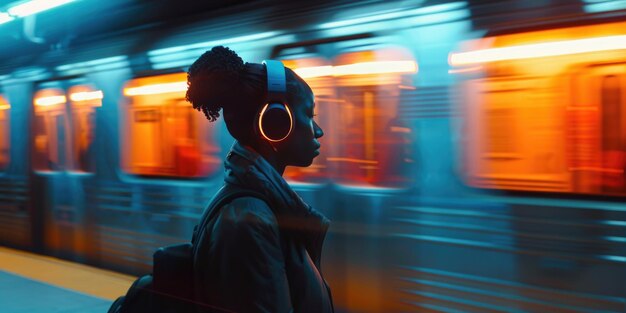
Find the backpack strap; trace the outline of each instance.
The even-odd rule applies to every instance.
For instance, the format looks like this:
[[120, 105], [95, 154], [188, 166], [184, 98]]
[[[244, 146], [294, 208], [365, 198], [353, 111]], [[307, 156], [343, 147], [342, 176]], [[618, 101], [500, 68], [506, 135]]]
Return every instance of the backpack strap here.
[[202, 216], [199, 224], [194, 227], [192, 239], [192, 244], [195, 250], [200, 236], [204, 231], [209, 221], [212, 220], [223, 206], [236, 198], [249, 196], [257, 198], [265, 202], [270, 206], [270, 203], [266, 196], [258, 192], [243, 188], [233, 184], [227, 183], [221, 187], [216, 194], [210, 201]]

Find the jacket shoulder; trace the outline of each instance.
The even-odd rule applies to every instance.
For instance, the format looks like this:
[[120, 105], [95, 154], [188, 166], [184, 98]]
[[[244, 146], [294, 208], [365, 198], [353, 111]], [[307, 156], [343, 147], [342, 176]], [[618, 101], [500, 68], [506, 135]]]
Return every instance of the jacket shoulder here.
[[222, 221], [231, 223], [237, 225], [250, 225], [250, 224], [262, 227], [269, 227], [273, 228], [278, 226], [277, 220], [273, 212], [268, 203], [261, 199], [251, 196], [237, 197], [223, 206], [219, 215]]

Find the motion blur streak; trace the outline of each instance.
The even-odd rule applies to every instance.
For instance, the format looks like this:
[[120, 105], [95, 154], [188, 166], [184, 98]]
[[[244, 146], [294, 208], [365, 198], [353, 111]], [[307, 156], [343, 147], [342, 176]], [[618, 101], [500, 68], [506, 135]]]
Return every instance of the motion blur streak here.
[[480, 63], [509, 60], [546, 57], [584, 53], [626, 49], [626, 35], [620, 36], [612, 36], [545, 43], [479, 50], [475, 51], [451, 54], [450, 59], [450, 64], [455, 66]]
[[306, 67], [295, 69], [295, 72], [303, 78], [309, 78], [326, 76], [364, 75], [394, 73], [413, 73], [417, 72], [417, 64], [413, 61], [382, 61], [378, 62], [365, 62], [345, 65], [333, 66]]
[[14, 6], [8, 9], [8, 13], [14, 16], [19, 17], [23, 17], [31, 15], [60, 6], [72, 2], [76, 0], [34, 0]]
[[3, 12], [0, 12], [0, 24], [6, 23], [13, 20], [15, 19], [7, 13]]
[[158, 94], [179, 92], [183, 92], [187, 90], [187, 83], [183, 81], [184, 82], [178, 82], [159, 84], [148, 85], [139, 87], [127, 88], [123, 91], [126, 96], [132, 96], [145, 95]]

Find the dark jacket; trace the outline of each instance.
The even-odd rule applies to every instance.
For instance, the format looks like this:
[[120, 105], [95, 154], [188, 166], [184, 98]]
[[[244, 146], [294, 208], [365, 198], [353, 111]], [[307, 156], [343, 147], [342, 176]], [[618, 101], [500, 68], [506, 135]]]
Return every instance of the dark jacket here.
[[225, 162], [226, 171], [225, 184], [232, 184], [261, 193], [266, 197], [266, 201], [253, 197], [240, 197], [223, 206], [200, 235], [194, 260], [195, 286], [196, 300], [213, 307], [235, 312], [313, 312], [318, 313], [333, 312], [330, 290], [321, 275], [320, 262], [322, 245], [329, 223], [328, 219], [305, 203], [290, 187], [268, 162], [253, 150], [236, 142]]

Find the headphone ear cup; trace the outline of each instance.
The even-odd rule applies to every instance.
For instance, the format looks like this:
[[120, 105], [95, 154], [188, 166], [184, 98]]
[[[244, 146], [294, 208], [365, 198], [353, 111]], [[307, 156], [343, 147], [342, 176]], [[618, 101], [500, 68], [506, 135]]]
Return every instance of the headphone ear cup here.
[[292, 129], [293, 118], [289, 109], [286, 105], [279, 103], [271, 103], [264, 107], [259, 117], [259, 128], [262, 136], [267, 140], [275, 142], [283, 140], [288, 137]]

